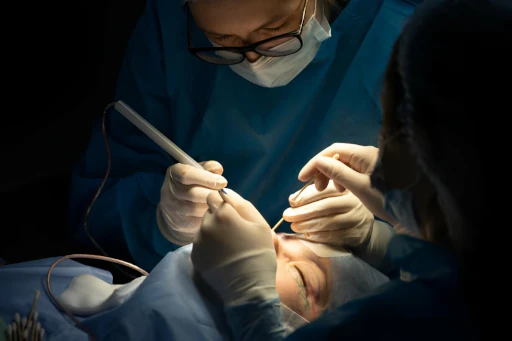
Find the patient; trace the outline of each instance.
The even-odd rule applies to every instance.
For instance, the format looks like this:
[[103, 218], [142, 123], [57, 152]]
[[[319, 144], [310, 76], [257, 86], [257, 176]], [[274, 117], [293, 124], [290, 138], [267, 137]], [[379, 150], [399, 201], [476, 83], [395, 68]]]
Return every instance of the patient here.
[[273, 234], [274, 246], [277, 258], [276, 288], [280, 298], [281, 302], [308, 321], [315, 320], [325, 309], [331, 309], [348, 300], [361, 296], [387, 281], [387, 277], [347, 251], [341, 251], [322, 244], [314, 243], [299, 239], [293, 234]]
[[[230, 329], [225, 320], [222, 303], [206, 285], [196, 277], [190, 259], [192, 245], [187, 245], [164, 257], [148, 276], [137, 279], [123, 286], [110, 284], [112, 279], [107, 272], [67, 260], [56, 268], [52, 277], [52, 287], [61, 304], [76, 315], [80, 315], [84, 324], [100, 339], [147, 340], [178, 339], [230, 339]], [[277, 264], [276, 286], [282, 302], [281, 310], [285, 327], [289, 332], [318, 317], [320, 313], [345, 301], [361, 296], [387, 281], [386, 277], [347, 251], [338, 251], [324, 245], [303, 241], [292, 235], [273, 233]], [[87, 335], [67, 322], [62, 313], [54, 307], [44, 289], [42, 280], [54, 258], [0, 267], [0, 316], [9, 322], [15, 312], [25, 313], [36, 289], [42, 290], [38, 305], [39, 315], [48, 336], [56, 340], [87, 340]]]

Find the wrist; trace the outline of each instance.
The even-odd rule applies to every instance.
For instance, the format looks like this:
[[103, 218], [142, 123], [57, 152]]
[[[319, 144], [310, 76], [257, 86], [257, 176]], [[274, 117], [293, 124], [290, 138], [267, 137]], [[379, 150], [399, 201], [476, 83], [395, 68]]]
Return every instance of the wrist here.
[[358, 247], [353, 249], [354, 254], [378, 270], [384, 273], [388, 273], [392, 268], [392, 266], [386, 258], [387, 250], [389, 242], [394, 235], [394, 231], [392, 226], [386, 222], [377, 220], [375, 220], [372, 227], [372, 231], [367, 241]]

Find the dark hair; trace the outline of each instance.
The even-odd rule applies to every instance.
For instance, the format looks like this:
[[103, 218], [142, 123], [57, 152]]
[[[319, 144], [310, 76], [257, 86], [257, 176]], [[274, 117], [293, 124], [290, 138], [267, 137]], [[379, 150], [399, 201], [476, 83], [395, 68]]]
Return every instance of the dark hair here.
[[325, 5], [326, 5], [330, 7], [331, 11], [332, 12], [337, 14], [335, 16], [339, 14], [348, 4], [351, 0], [316, 0], [319, 1], [323, 1], [325, 7]]
[[[509, 98], [511, 94], [512, 32], [511, 10], [498, 5], [502, 1], [468, 0], [430, 0], [424, 2], [411, 17], [398, 41], [394, 56], [403, 90], [401, 119], [409, 128], [412, 147], [416, 152], [420, 164], [436, 186], [442, 187], [440, 192], [448, 192], [452, 197], [447, 204], [451, 206], [446, 214], [452, 214], [462, 220], [451, 222], [457, 224], [482, 223], [484, 202], [474, 200], [476, 190], [481, 195], [491, 194], [492, 186], [474, 186], [481, 180], [489, 181], [495, 177], [496, 169], [489, 164], [490, 152], [505, 148], [499, 139], [508, 137], [504, 131], [507, 112], [511, 113]], [[467, 227], [450, 225], [452, 237], [460, 238], [467, 232]]]
[[417, 157], [418, 163], [439, 193], [438, 200], [443, 211], [452, 243], [466, 269], [476, 266], [475, 260], [483, 257], [477, 254], [486, 246], [482, 238], [487, 234], [498, 235], [506, 232], [502, 225], [507, 219], [505, 211], [500, 213], [499, 203], [508, 204], [509, 200], [496, 193], [496, 187], [506, 185], [508, 181], [507, 175], [502, 172], [508, 160], [511, 133], [508, 119], [511, 113], [512, 83], [512, 0], [427, 0], [420, 5], [410, 18], [396, 44], [390, 61], [388, 73], [397, 76], [390, 81], [399, 88], [401, 108], [399, 118], [407, 128], [410, 144]]

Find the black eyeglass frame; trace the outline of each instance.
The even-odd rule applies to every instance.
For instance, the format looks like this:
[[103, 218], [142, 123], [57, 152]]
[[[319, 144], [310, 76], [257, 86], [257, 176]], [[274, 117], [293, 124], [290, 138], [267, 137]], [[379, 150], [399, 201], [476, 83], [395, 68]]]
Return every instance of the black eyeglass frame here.
[[[246, 53], [250, 52], [254, 52], [261, 55], [273, 57], [281, 57], [291, 55], [301, 50], [303, 46], [303, 41], [300, 35], [301, 35], [304, 25], [305, 17], [309, 0], [305, 0], [300, 26], [298, 30], [293, 31], [266, 39], [244, 47], [212, 47], [196, 48], [192, 47], [191, 26], [190, 19], [191, 15], [187, 4], [183, 5], [187, 13], [187, 27], [188, 49], [189, 52], [201, 60], [212, 64], [221, 65], [233, 65], [241, 63], [247, 58]], [[298, 39], [300, 43], [300, 47], [294, 52], [281, 55], [277, 55], [273, 54], [269, 55], [264, 54], [265, 50], [257, 50], [258, 46], [262, 45], [275, 40], [283, 39], [289, 37]], [[214, 52], [217, 51], [225, 51], [240, 54], [242, 60], [231, 63], [215, 63], [201, 58], [198, 54], [202, 52]]]

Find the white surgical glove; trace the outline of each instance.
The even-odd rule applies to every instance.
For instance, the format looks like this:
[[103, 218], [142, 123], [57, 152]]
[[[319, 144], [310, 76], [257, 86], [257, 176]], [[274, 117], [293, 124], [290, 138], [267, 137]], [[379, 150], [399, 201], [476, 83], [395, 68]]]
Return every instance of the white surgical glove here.
[[227, 184], [227, 180], [222, 176], [223, 168], [221, 164], [215, 161], [209, 161], [200, 163], [206, 170], [199, 169], [192, 166], [181, 164], [175, 164], [168, 168], [161, 190], [160, 202], [157, 208], [157, 223], [160, 230], [166, 239], [177, 245], [185, 245], [191, 243], [200, 226], [202, 218], [207, 209], [206, 199], [208, 195], [216, 190], [224, 188]]
[[307, 187], [298, 195], [298, 191], [289, 197], [290, 206], [283, 214], [284, 220], [291, 222], [291, 228], [294, 232], [303, 234], [302, 237], [312, 241], [336, 246], [357, 247], [367, 240], [371, 232], [374, 221], [374, 216], [353, 193], [347, 190], [340, 192], [331, 180], [325, 190], [319, 192], [314, 184]]
[[[371, 186], [370, 176], [377, 160], [379, 151], [376, 147], [342, 143], [335, 143], [318, 154], [305, 165], [299, 174], [299, 180], [308, 181], [316, 175], [315, 182], [315, 188], [319, 191], [332, 191], [332, 185], [341, 192], [348, 190], [356, 197], [376, 216], [393, 225], [397, 224], [396, 220], [387, 213], [384, 208], [384, 196], [377, 190]], [[385, 258], [388, 243], [394, 233], [384, 223], [372, 220], [371, 224], [365, 223], [363, 209], [353, 205], [353, 219], [360, 217], [362, 224], [349, 228], [344, 236], [342, 230], [338, 230], [339, 235], [328, 236], [333, 239], [338, 236], [343, 239], [349, 237], [347, 242], [339, 241], [339, 245], [351, 246], [353, 251], [361, 258], [381, 271], [388, 271], [391, 267]], [[310, 234], [304, 235], [307, 240], [308, 237], [313, 241], [319, 240], [320, 235]], [[361, 238], [358, 245], [357, 236], [363, 237], [367, 231], [365, 238]], [[340, 155], [338, 160], [331, 158], [336, 154]], [[331, 240], [330, 244], [334, 244]]]
[[[376, 216], [388, 222], [392, 225], [396, 225], [396, 220], [387, 213], [384, 208], [384, 196], [377, 190], [371, 186], [370, 177], [378, 157], [378, 148], [370, 146], [362, 146], [353, 144], [339, 143], [335, 143], [318, 154], [309, 161], [299, 173], [299, 180], [304, 181], [308, 181], [316, 175], [315, 184], [317, 190], [322, 191], [327, 187], [330, 178], [333, 180], [335, 186], [340, 190], [347, 189], [360, 199], [363, 204]], [[338, 161], [331, 157], [336, 154], [340, 155]]]
[[232, 191], [228, 191], [229, 204], [224, 201], [218, 192], [214, 192], [209, 195], [207, 201], [209, 209], [204, 216], [199, 233], [194, 240], [191, 258], [195, 268], [203, 278], [219, 295], [227, 306], [235, 306], [250, 302], [266, 301], [277, 298], [276, 279], [277, 263], [270, 226], [253, 205]]

